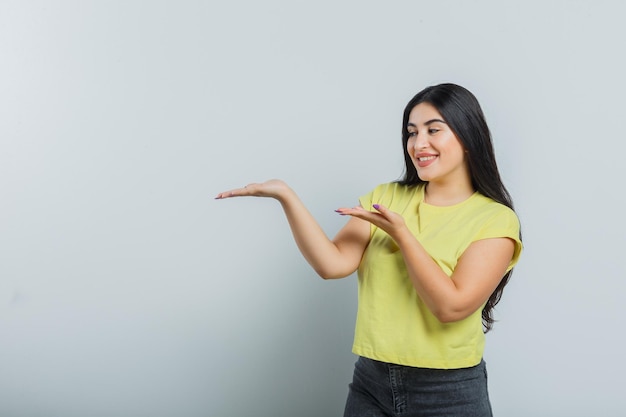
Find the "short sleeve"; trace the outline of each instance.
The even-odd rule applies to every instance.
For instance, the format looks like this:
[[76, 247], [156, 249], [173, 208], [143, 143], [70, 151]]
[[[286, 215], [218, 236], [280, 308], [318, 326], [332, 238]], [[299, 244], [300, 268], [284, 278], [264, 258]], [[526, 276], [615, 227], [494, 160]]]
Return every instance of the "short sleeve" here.
[[515, 248], [513, 257], [507, 269], [507, 272], [517, 264], [523, 249], [520, 232], [520, 222], [515, 212], [507, 207], [501, 206], [499, 211], [489, 218], [473, 239], [474, 241], [479, 240], [493, 238], [499, 238], [503, 237], [512, 239], [515, 243]]

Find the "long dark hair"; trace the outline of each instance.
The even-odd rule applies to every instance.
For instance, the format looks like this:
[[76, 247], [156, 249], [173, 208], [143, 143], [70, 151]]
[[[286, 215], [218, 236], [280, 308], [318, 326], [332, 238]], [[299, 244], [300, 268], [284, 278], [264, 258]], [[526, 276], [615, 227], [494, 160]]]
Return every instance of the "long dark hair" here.
[[[467, 158], [472, 184], [475, 190], [499, 203], [513, 209], [513, 203], [510, 195], [502, 182], [497, 166], [490, 132], [480, 105], [474, 95], [466, 89], [454, 84], [447, 83], [428, 87], [421, 91], [410, 100], [404, 111], [402, 126], [402, 144], [404, 152], [405, 170], [403, 179], [397, 182], [404, 185], [411, 186], [427, 183], [420, 179], [407, 149], [409, 134], [407, 127], [410, 113], [415, 106], [421, 103], [427, 103], [435, 107], [460, 141], [467, 152]], [[509, 281], [512, 274], [512, 270], [506, 273], [482, 310], [482, 320], [485, 333], [492, 329], [495, 320], [493, 316], [493, 309], [501, 299], [504, 288]]]

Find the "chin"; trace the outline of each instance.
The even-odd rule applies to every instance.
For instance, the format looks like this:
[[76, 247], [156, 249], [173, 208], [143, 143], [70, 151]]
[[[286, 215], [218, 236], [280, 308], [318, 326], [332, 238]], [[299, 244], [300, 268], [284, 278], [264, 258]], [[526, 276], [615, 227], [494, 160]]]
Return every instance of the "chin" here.
[[420, 173], [422, 172], [417, 171], [417, 174], [420, 179], [421, 180], [427, 182], [431, 180], [432, 180], [432, 176], [425, 173]]

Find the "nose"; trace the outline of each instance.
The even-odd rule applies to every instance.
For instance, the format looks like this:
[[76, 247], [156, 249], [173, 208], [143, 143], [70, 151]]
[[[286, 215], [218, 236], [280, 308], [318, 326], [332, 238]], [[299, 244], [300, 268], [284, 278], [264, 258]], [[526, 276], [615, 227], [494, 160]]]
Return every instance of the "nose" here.
[[414, 142], [414, 149], [417, 150], [421, 150], [426, 149], [429, 145], [427, 138], [427, 136], [423, 134], [418, 134]]

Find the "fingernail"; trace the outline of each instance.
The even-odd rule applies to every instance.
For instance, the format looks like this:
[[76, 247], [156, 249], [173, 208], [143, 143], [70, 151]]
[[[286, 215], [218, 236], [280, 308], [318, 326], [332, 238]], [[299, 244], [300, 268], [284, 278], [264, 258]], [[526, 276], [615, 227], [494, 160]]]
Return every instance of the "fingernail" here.
[[380, 206], [379, 204], [374, 204], [373, 207], [374, 209], [379, 210]]

